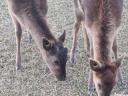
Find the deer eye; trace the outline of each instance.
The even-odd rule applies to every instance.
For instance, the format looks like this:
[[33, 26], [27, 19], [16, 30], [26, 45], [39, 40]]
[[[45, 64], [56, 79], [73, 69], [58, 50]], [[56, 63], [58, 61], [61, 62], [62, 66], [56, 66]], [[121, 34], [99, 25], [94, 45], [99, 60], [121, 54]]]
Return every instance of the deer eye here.
[[55, 65], [59, 65], [59, 61], [57, 60], [53, 63], [55, 63]]

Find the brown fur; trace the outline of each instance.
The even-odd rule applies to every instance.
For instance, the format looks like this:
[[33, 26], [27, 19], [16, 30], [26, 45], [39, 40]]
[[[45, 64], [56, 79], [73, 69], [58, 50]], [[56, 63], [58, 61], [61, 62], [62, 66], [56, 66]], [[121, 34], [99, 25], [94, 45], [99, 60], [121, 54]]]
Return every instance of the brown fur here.
[[[76, 22], [74, 27], [73, 38], [73, 43], [70, 55], [70, 60], [73, 64], [75, 61], [75, 54], [76, 46], [77, 34], [81, 23], [83, 24], [84, 32], [87, 36], [83, 35], [86, 39], [88, 46], [87, 50], [88, 49], [90, 56], [93, 59], [90, 59], [90, 64], [92, 71], [90, 71], [89, 82], [88, 87], [89, 91], [88, 91], [90, 96], [92, 95], [92, 85], [93, 87], [92, 81], [92, 79], [94, 83], [97, 91], [98, 96], [110, 96], [111, 91], [115, 83], [115, 80], [118, 68], [121, 63], [122, 57], [121, 59], [117, 59], [117, 51], [116, 36], [121, 19], [122, 7], [123, 0], [74, 0], [75, 9], [76, 17]], [[114, 53], [116, 61], [113, 61], [112, 58], [112, 50]], [[119, 71], [118, 75], [120, 78], [121, 81], [121, 76]]]
[[63, 41], [64, 43], [66, 33], [65, 32], [57, 39], [54, 37], [49, 28], [47, 24], [46, 17], [47, 11], [48, 9], [47, 0], [7, 0], [8, 6], [9, 11], [12, 18], [15, 29], [16, 35], [17, 50], [16, 55], [16, 59], [17, 69], [20, 69], [21, 67], [21, 60], [20, 47], [20, 43], [22, 34], [22, 30], [21, 26], [23, 26], [25, 28], [30, 30], [30, 33], [32, 37], [37, 45], [42, 55], [42, 56], [48, 65], [49, 68], [54, 75], [60, 80], [64, 80], [66, 76], [66, 71], [65, 66], [66, 68], [67, 54], [67, 47], [66, 49], [63, 45]]

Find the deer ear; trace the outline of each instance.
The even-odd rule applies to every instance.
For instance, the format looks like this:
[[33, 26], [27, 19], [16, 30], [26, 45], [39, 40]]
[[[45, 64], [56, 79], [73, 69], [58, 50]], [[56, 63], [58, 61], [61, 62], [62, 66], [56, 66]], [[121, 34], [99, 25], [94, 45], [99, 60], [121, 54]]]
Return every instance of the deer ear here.
[[42, 38], [43, 46], [44, 49], [48, 51], [51, 47], [51, 44], [47, 38]]
[[92, 59], [90, 59], [90, 66], [92, 70], [98, 72], [96, 71], [100, 71], [105, 70], [106, 66], [105, 65], [98, 62]]
[[97, 71], [101, 68], [99, 68], [99, 63], [96, 61], [92, 59], [90, 59], [90, 66], [93, 71]]
[[118, 59], [114, 62], [113, 62], [115, 65], [117, 69], [121, 64], [122, 61], [124, 57], [122, 57]]
[[66, 31], [64, 30], [63, 34], [58, 38], [60, 42], [61, 40], [62, 44], [65, 40], [66, 35]]

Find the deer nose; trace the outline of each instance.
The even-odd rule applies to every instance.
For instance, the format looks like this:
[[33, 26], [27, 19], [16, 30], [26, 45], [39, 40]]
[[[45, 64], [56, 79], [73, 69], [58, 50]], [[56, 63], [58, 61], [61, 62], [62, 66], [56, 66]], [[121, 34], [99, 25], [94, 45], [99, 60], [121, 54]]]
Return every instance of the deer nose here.
[[65, 81], [66, 79], [67, 78], [63, 76], [59, 78], [56, 78], [60, 81]]
[[66, 74], [58, 74], [60, 75], [56, 76], [57, 80], [60, 81], [65, 81], [66, 79]]

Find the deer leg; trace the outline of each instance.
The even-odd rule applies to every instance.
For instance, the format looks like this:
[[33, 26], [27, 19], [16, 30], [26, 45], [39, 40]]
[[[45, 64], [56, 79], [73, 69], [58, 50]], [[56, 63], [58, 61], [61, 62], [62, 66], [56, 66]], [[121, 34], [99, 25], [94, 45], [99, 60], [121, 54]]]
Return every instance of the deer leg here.
[[[92, 40], [90, 36], [89, 38], [89, 33], [88, 35], [85, 27], [83, 23], [84, 38], [84, 43], [85, 49], [86, 47], [88, 52], [87, 53], [88, 57], [94, 58], [93, 57], [93, 49]], [[89, 73], [88, 84], [88, 96], [92, 96], [92, 94], [94, 90], [93, 78], [93, 74], [91, 69]]]
[[77, 20], [74, 25], [73, 39], [73, 42], [70, 54], [70, 62], [74, 64], [75, 62], [76, 64], [76, 51], [77, 41], [76, 43], [77, 39], [77, 35], [81, 24], [81, 20]]
[[32, 41], [32, 37], [30, 33], [28, 31], [28, 42], [31, 43]]
[[21, 25], [20, 24], [15, 17], [12, 16], [12, 19], [14, 24], [16, 37], [16, 68], [17, 70], [21, 68], [21, 58], [20, 49], [20, 45], [22, 33]]
[[[92, 71], [91, 69], [89, 73], [88, 86], [88, 96], [92, 96], [92, 94], [94, 90], [93, 75]], [[90, 56], [94, 55], [93, 54], [92, 48], [90, 46]]]
[[[93, 58], [93, 49], [91, 37], [90, 36], [90, 40], [88, 35], [89, 34], [87, 34], [85, 26], [83, 24], [84, 38], [84, 47], [87, 48], [87, 56]], [[88, 84], [88, 96], [92, 96], [92, 94], [94, 90], [93, 78], [93, 74], [91, 69], [89, 73]]]
[[[91, 69], [89, 73], [88, 86], [88, 96], [92, 96], [92, 94], [94, 90], [93, 76], [93, 73]], [[89, 54], [90, 57], [93, 58], [93, 47], [91, 37], [89, 39], [89, 35], [88, 38], [88, 43], [87, 41], [88, 45], [88, 49], [90, 53]]]
[[83, 33], [84, 39], [84, 46], [86, 50], [87, 48], [87, 57], [90, 57], [90, 46], [89, 39], [87, 34], [86, 29], [83, 23], [83, 31], [84, 35]]
[[88, 96], [92, 96], [92, 94], [94, 90], [93, 78], [93, 74], [91, 69], [89, 73], [88, 86]]
[[[117, 42], [115, 38], [113, 45], [112, 49], [113, 49], [115, 59], [117, 60], [118, 58], [117, 50], [118, 52], [117, 47]], [[121, 84], [123, 80], [120, 67], [119, 66], [117, 73], [117, 77], [116, 77], [119, 82], [120, 80]]]

